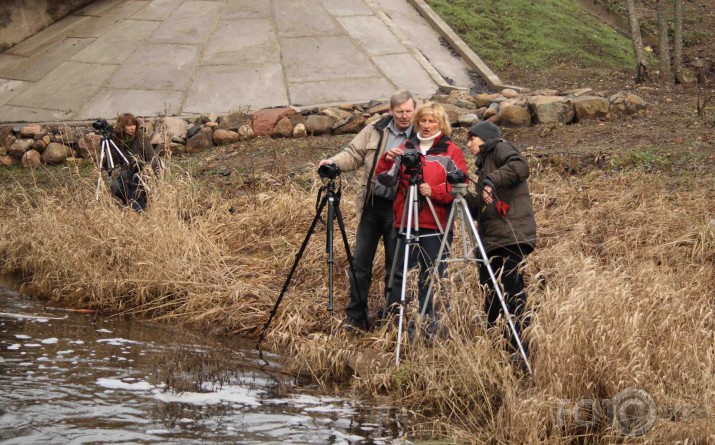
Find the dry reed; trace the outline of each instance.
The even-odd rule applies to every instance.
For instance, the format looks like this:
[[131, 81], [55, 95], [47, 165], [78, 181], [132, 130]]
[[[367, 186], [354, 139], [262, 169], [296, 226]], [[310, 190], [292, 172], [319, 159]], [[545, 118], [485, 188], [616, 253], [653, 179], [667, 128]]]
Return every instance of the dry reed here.
[[[267, 346], [284, 351], [293, 369], [306, 373], [327, 386], [335, 381], [416, 412], [415, 435], [452, 438], [463, 443], [568, 443], [586, 440], [590, 443], [684, 441], [713, 442], [715, 401], [715, 229], [709, 221], [715, 214], [713, 177], [674, 184], [667, 178], [637, 172], [597, 173], [567, 178], [539, 168], [531, 183], [539, 230], [539, 246], [525, 264], [534, 323], [527, 334], [532, 350], [533, 377], [525, 377], [511, 367], [501, 339], [485, 329], [481, 309], [484, 295], [470, 266], [455, 266], [442, 286], [451, 308], [442, 318], [449, 332], [445, 339], [406, 344], [401, 365], [394, 366], [395, 332], [387, 327], [358, 337], [347, 333], [326, 314], [327, 294], [324, 227], [318, 225], [266, 339]], [[93, 203], [94, 181], [78, 173], [48, 189], [14, 183], [0, 194], [0, 258], [2, 270], [26, 276], [29, 289], [60, 304], [193, 324], [213, 331], [251, 337], [262, 327], [291, 267], [314, 212], [319, 183], [307, 175], [299, 180], [257, 173], [251, 191], [232, 194], [213, 189], [174, 166], [161, 181], [151, 181], [150, 210], [142, 215], [117, 206], [105, 193], [99, 203]], [[661, 413], [653, 429], [641, 438], [624, 438], [604, 421], [588, 428], [558, 418], [559, 401], [605, 400], [632, 386], [652, 395]], [[345, 254], [336, 232], [336, 316], [340, 315], [348, 300]], [[381, 307], [382, 253], [376, 260], [371, 308]], [[351, 239], [356, 224], [347, 192], [342, 206]], [[356, 352], [375, 358], [354, 379]], [[697, 416], [683, 416], [682, 407], [700, 408]]]

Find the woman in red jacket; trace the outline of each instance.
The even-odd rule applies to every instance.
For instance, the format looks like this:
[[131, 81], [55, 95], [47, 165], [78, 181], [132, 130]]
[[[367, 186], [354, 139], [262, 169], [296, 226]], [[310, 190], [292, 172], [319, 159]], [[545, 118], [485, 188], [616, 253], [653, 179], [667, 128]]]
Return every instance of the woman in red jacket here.
[[[393, 148], [382, 155], [376, 168], [377, 180], [385, 185], [400, 180], [393, 207], [395, 229], [399, 230], [406, 207], [412, 174], [419, 175], [418, 190], [419, 195], [418, 216], [419, 231], [415, 231], [414, 223], [405, 217], [405, 225], [412, 224], [412, 233], [418, 236], [418, 242], [414, 244], [408, 260], [408, 268], [419, 263], [420, 271], [418, 284], [420, 309], [424, 308], [429, 286], [430, 269], [435, 265], [442, 240], [441, 227], [445, 229], [452, 201], [451, 186], [447, 181], [447, 173], [458, 169], [467, 172], [467, 165], [461, 149], [450, 139], [451, 129], [446, 111], [439, 103], [426, 103], [415, 110], [414, 125], [418, 133], [399, 148]], [[401, 251], [397, 253], [397, 261], [395, 265], [395, 278], [388, 300], [388, 304], [394, 312], [395, 307], [399, 307], [405, 243], [401, 243]], [[404, 155], [419, 159], [419, 164], [413, 169], [409, 169], [404, 166]], [[434, 313], [432, 301], [427, 301], [425, 314], [432, 317]], [[429, 198], [435, 210], [433, 215], [429, 205], [425, 205], [425, 198]], [[440, 276], [444, 274], [444, 262], [439, 268]], [[451, 230], [446, 235], [451, 245], [452, 235]], [[404, 236], [401, 232], [398, 236]]]

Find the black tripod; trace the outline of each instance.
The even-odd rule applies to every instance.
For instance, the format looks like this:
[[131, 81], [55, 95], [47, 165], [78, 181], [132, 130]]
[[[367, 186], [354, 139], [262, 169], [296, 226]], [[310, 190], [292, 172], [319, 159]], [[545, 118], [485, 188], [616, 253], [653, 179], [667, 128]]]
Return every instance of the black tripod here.
[[[102, 169], [105, 168], [110, 176], [116, 166], [112, 154], [112, 149], [118, 154], [122, 161], [127, 164], [130, 162], [117, 146], [111, 138], [109, 127], [99, 128], [96, 126], [94, 127], [102, 130], [102, 137], [100, 147], [100, 155], [98, 165], [98, 170], [99, 170], [96, 188], [95, 201], [99, 201], [99, 195], [101, 183], [101, 177]], [[97, 125], [100, 121], [95, 122]], [[106, 126], [106, 121], [103, 122]], [[106, 168], [105, 165], [105, 160], [106, 162]]]
[[[321, 177], [328, 179], [327, 184], [321, 187], [318, 196], [319, 203], [315, 215], [304, 240], [297, 254], [296, 259], [291, 269], [267, 321], [263, 328], [256, 347], [259, 348], [285, 294], [296, 269], [320, 217], [324, 207], [328, 206], [326, 241], [326, 247], [329, 281], [328, 310], [332, 318], [334, 309], [334, 295], [333, 291], [334, 273], [333, 242], [334, 222], [336, 218], [341, 233], [349, 264], [350, 272], [355, 283], [356, 276], [342, 215], [339, 206], [341, 194], [340, 188], [336, 187], [335, 178], [339, 173], [339, 169], [335, 167], [325, 169], [323, 165], [319, 171]], [[320, 196], [323, 192], [325, 193], [321, 200]]]
[[[501, 305], [504, 315], [529, 373], [533, 373], [521, 340], [517, 332], [513, 317], [510, 313], [506, 304], [502, 290], [490, 264], [488, 256], [479, 235], [464, 197], [467, 193], [467, 183], [452, 184], [452, 194], [454, 198], [445, 230], [451, 230], [457, 216], [461, 222], [461, 228], [463, 251], [463, 256], [460, 260], [477, 262], [483, 264], [488, 272], [491, 283]], [[443, 252], [449, 247], [446, 237], [440, 246], [435, 266], [435, 279], [430, 280], [430, 285], [422, 312], [423, 316], [426, 311], [427, 305], [433, 292], [434, 282], [438, 278], [437, 271], [440, 263], [446, 261], [442, 259]], [[476, 258], [471, 258], [472, 252]]]

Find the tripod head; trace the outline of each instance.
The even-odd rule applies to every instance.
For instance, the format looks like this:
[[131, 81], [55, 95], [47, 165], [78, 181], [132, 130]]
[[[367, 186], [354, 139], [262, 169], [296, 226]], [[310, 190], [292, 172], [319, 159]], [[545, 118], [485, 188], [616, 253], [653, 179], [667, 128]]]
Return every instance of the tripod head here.
[[422, 177], [422, 165], [421, 160], [422, 154], [416, 148], [411, 140], [405, 142], [405, 152], [400, 157], [400, 162], [405, 168], [405, 172], [409, 177], [409, 181], [410, 185], [421, 183]]

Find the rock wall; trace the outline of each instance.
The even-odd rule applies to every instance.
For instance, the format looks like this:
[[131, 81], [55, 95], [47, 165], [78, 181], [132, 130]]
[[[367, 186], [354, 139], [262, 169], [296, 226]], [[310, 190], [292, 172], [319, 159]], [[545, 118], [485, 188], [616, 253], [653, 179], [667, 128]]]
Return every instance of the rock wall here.
[[31, 36], [79, 8], [92, 2], [94, 0], [0, 0], [0, 51], [4, 51]]

